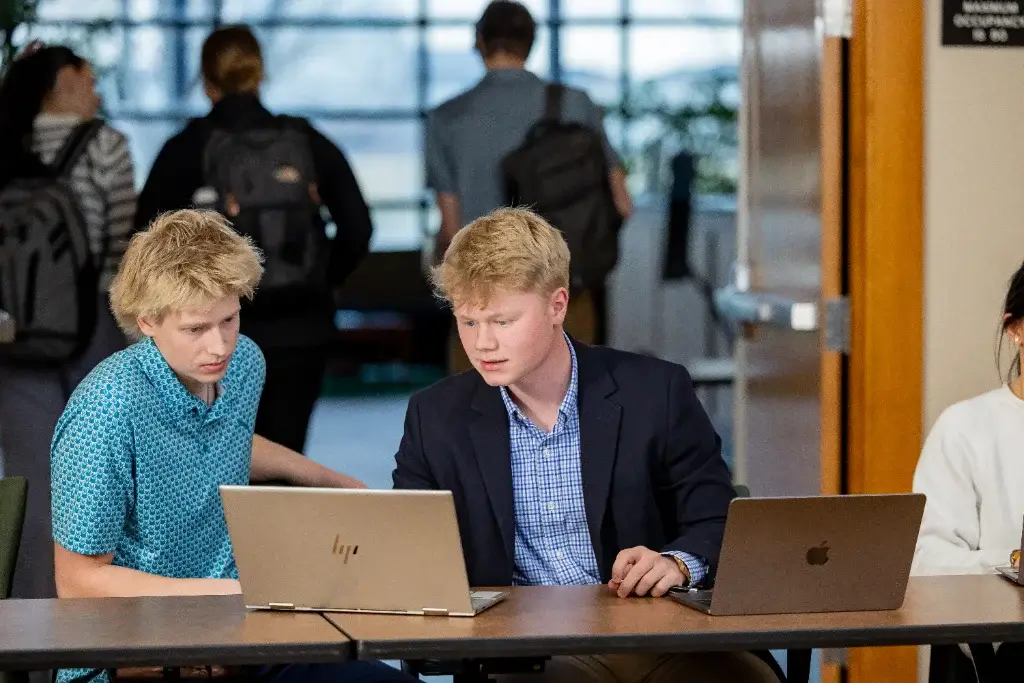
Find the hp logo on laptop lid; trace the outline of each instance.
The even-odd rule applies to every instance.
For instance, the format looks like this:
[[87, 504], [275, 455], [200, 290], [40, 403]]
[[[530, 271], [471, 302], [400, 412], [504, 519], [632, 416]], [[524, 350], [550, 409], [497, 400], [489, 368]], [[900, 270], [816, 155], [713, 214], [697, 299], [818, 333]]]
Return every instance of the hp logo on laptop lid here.
[[360, 546], [354, 545], [342, 544], [340, 534], [335, 536], [332, 552], [332, 554], [342, 558], [343, 564], [347, 564], [350, 558], [355, 556], [358, 552]]

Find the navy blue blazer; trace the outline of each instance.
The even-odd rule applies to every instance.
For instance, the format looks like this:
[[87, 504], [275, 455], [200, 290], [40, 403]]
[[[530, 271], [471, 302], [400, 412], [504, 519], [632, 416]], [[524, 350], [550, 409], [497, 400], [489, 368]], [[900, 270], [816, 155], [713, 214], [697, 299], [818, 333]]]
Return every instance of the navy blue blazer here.
[[[688, 372], [680, 365], [636, 354], [573, 342], [577, 353], [582, 477], [587, 521], [602, 580], [608, 582], [615, 557], [623, 549], [641, 545], [659, 551], [678, 550], [704, 557], [709, 564], [709, 581], [716, 570], [729, 502], [735, 495], [727, 465], [720, 455], [721, 441], [696, 396]], [[470, 584], [474, 586], [506, 586], [512, 583], [514, 559], [514, 511], [508, 414], [498, 388], [488, 386], [474, 369], [443, 380], [415, 394], [409, 402], [393, 478], [395, 489], [452, 490]]]

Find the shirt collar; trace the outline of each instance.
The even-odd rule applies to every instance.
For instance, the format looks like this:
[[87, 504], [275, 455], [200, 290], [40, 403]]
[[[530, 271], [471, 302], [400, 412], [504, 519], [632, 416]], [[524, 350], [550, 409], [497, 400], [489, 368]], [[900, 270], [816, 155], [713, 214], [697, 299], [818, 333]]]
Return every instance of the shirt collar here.
[[149, 379], [164, 403], [175, 413], [181, 416], [202, 416], [209, 419], [219, 417], [224, 401], [219, 399], [227, 394], [230, 384], [232, 362], [229, 361], [228, 370], [223, 380], [218, 384], [217, 391], [218, 400], [211, 406], [187, 389], [170, 367], [151, 338], [146, 337], [135, 344], [137, 359], [144, 373]]
[[505, 68], [488, 70], [483, 77], [482, 82], [535, 81], [540, 80], [538, 76], [532, 72], [524, 68]]
[[[577, 407], [578, 387], [578, 369], [575, 349], [569, 336], [563, 331], [563, 337], [570, 351], [571, 359], [571, 373], [570, 382], [559, 408], [559, 424]], [[507, 387], [501, 386], [499, 390], [510, 419], [522, 422], [527, 420], [513, 400]]]
[[270, 112], [263, 106], [257, 93], [233, 93], [225, 96], [213, 105], [208, 116], [216, 122], [228, 125], [233, 124], [247, 124], [252, 121], [271, 116]]

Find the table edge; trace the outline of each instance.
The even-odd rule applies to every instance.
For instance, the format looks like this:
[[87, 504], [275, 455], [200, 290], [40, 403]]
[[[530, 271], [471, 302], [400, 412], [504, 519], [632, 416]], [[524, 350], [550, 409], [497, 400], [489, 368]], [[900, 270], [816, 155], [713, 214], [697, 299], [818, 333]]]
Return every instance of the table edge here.
[[1024, 621], [987, 624], [964, 624], [846, 629], [792, 629], [750, 632], [745, 631], [705, 633], [699, 632], [676, 633], [552, 636], [526, 636], [491, 638], [412, 639], [392, 640], [359, 638], [349, 631], [344, 631], [355, 645], [356, 658], [363, 660], [394, 659], [449, 659], [488, 657], [528, 657], [562, 655], [610, 654], [626, 652], [666, 652], [836, 648], [879, 646], [954, 644], [964, 642], [1024, 641]]
[[0, 653], [0, 670], [32, 670], [38, 668], [106, 668], [138, 666], [250, 665], [288, 663], [324, 663], [346, 661], [354, 658], [355, 646], [351, 640], [312, 645], [297, 644], [228, 646], [222, 645], [210, 646], [178, 645], [171, 647], [156, 645], [134, 648], [115, 647], [66, 649], [44, 648], [13, 653]]

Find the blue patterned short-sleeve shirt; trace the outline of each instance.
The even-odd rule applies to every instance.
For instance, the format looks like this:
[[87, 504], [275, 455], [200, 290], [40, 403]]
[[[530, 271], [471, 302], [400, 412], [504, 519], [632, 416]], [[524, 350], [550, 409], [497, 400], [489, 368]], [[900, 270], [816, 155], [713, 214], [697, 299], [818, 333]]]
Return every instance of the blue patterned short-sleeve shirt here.
[[238, 578], [219, 493], [220, 484], [245, 485], [249, 480], [254, 422], [265, 374], [264, 358], [255, 343], [241, 335], [212, 407], [185, 389], [151, 340], [145, 339], [101, 362], [76, 389], [56, 427], [51, 449], [53, 539], [66, 549], [84, 555], [114, 554], [113, 564], [171, 578]]

